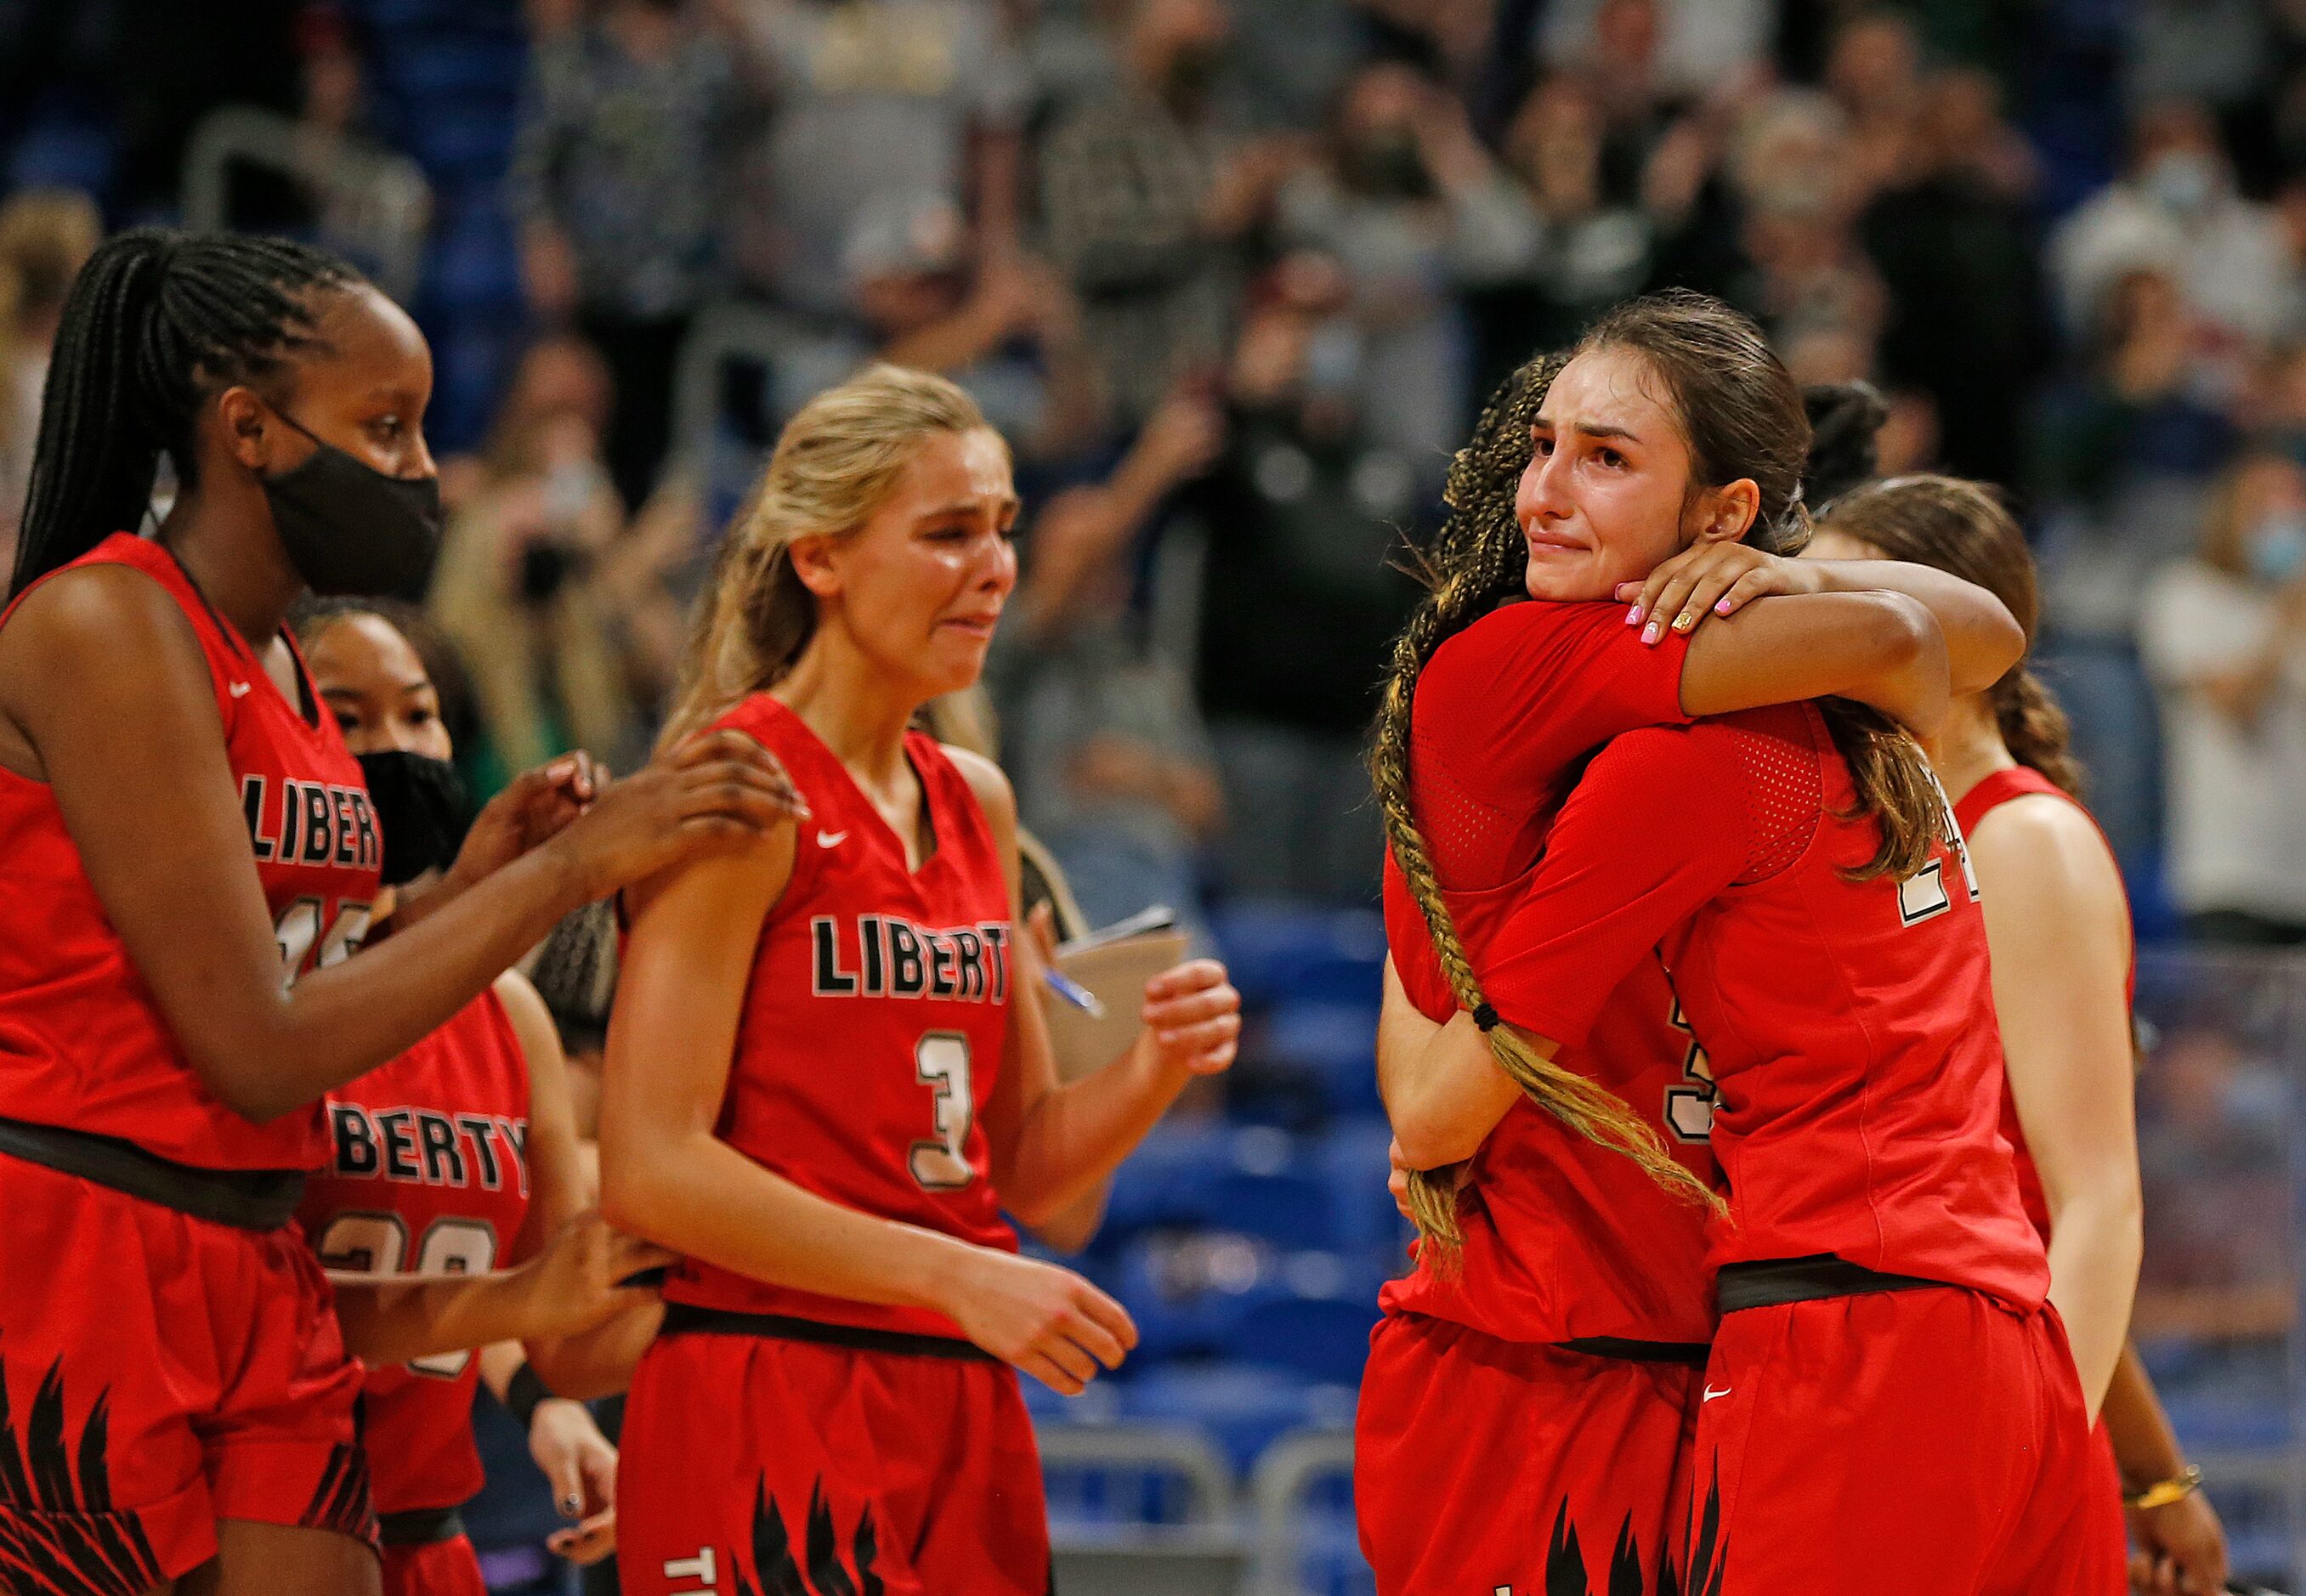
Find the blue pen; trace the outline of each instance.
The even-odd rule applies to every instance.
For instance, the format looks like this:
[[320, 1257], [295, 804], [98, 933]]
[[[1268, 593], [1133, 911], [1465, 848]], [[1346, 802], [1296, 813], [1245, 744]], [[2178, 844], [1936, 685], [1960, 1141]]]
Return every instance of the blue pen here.
[[1106, 1018], [1106, 1007], [1096, 994], [1052, 965], [1044, 965], [1041, 970], [1046, 984], [1064, 1001], [1095, 1019]]

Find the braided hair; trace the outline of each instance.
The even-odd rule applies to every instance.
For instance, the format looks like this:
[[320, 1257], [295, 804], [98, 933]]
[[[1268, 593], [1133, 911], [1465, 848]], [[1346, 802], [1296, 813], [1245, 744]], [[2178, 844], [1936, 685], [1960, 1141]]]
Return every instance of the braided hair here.
[[313, 294], [362, 281], [351, 266], [323, 252], [280, 239], [146, 227], [123, 233], [100, 245], [79, 271], [66, 296], [47, 381], [11, 593], [77, 558], [114, 532], [138, 528], [147, 513], [162, 452], [169, 455], [180, 482], [189, 486], [197, 479], [192, 426], [201, 403], [224, 387], [263, 381], [304, 350], [319, 346]]
[[[1409, 803], [1409, 744], [1414, 689], [1424, 665], [1446, 639], [1524, 588], [1528, 556], [1513, 506], [1518, 482], [1532, 456], [1532, 427], [1547, 389], [1570, 357], [1557, 352], [1533, 360], [1508, 377], [1488, 402], [1467, 446], [1456, 456], [1444, 489], [1448, 516], [1421, 562], [1429, 590], [1398, 639], [1376, 728], [1371, 766], [1395, 860], [1425, 918], [1441, 969], [1461, 1007], [1479, 1013], [1487, 1001], [1441, 892], [1438, 874]], [[1498, 1064], [1535, 1103], [1579, 1134], [1630, 1157], [1662, 1186], [1707, 1204], [1715, 1201], [1709, 1189], [1670, 1156], [1659, 1135], [1611, 1091], [1537, 1053], [1510, 1028], [1493, 1024], [1484, 1033]], [[1463, 1241], [1456, 1214], [1458, 1165], [1411, 1175], [1408, 1205], [1427, 1246], [1423, 1256], [1439, 1269], [1454, 1269]]]
[[[1429, 592], [1398, 639], [1372, 745], [1372, 774], [1396, 862], [1424, 915], [1442, 971], [1462, 1008], [1491, 1014], [1455, 926], [1409, 800], [1409, 745], [1414, 690], [1422, 668], [1445, 640], [1525, 586], [1527, 550], [1514, 508], [1519, 481], [1533, 457], [1532, 428], [1550, 385], [1576, 354], [1617, 347], [1640, 354], [1663, 380], [1689, 445], [1693, 488], [1750, 476], [1761, 490], [1760, 510], [1744, 542], [1774, 554], [1796, 554], [1811, 533], [1799, 485], [1811, 434], [1801, 396], [1753, 322], [1716, 300], [1683, 290], [1630, 301], [1601, 317], [1572, 350], [1541, 355], [1510, 376], [1491, 398], [1448, 478], [1446, 524], [1420, 563]], [[1920, 748], [1884, 718], [1860, 705], [1831, 699], [1818, 706], [1837, 747], [1849, 764], [1860, 811], [1882, 821], [1883, 842], [1874, 860], [1845, 874], [1857, 880], [1918, 868], [1943, 827], [1943, 807]], [[1720, 1199], [1670, 1156], [1659, 1134], [1615, 1094], [1562, 1065], [1542, 1059], [1507, 1027], [1489, 1023], [1485, 1035], [1499, 1066], [1538, 1105], [1580, 1135], [1631, 1158], [1662, 1188], [1718, 1209]], [[1463, 1238], [1456, 1216], [1460, 1171], [1454, 1167], [1412, 1174], [1408, 1203], [1436, 1267], [1452, 1268]]]

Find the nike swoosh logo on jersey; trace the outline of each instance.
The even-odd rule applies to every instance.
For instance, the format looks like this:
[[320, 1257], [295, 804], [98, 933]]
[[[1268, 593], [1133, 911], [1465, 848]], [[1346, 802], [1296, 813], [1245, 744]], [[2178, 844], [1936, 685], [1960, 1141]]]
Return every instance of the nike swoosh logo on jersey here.
[[243, 681], [228, 683], [228, 692], [230, 696], [235, 699], [244, 697], [252, 689], [252, 683]]
[[848, 833], [845, 830], [838, 832], [829, 832], [820, 830], [817, 833], [817, 841], [820, 848], [830, 849], [837, 846], [846, 839]]
[[1717, 1390], [1708, 1387], [1704, 1391], [1702, 1400], [1708, 1403], [1713, 1400], [1731, 1395], [1731, 1388], [1724, 1387]]

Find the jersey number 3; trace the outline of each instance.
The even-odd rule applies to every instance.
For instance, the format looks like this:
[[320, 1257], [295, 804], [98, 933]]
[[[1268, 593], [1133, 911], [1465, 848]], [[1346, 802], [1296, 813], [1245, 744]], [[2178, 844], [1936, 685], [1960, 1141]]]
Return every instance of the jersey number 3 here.
[[932, 1030], [923, 1035], [916, 1047], [917, 1080], [933, 1088], [934, 1139], [916, 1139], [910, 1144], [909, 1160], [911, 1175], [921, 1187], [934, 1191], [955, 1190], [969, 1185], [976, 1173], [965, 1158], [965, 1144], [973, 1122], [974, 1107], [969, 1044], [965, 1034]]

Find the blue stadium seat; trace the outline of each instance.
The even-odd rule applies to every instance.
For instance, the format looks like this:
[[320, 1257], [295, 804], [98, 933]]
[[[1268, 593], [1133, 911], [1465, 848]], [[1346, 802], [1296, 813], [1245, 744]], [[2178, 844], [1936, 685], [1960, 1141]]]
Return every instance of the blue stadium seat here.
[[1172, 1121], [1157, 1126], [1116, 1171], [1109, 1196], [1103, 1235], [1108, 1242], [1119, 1242], [1144, 1229], [1166, 1225], [1199, 1224], [1207, 1220], [1208, 1209], [1202, 1195], [1206, 1187], [1234, 1168], [1239, 1128], [1221, 1121]]
[[1272, 1438], [1295, 1428], [1351, 1424], [1355, 1397], [1352, 1387], [1322, 1384], [1269, 1367], [1210, 1363], [1170, 1365], [1149, 1369], [1121, 1388], [1123, 1413], [1132, 1417], [1198, 1422], [1217, 1438], [1237, 1471], [1245, 1472]]
[[1110, 1422], [1121, 1415], [1122, 1406], [1119, 1387], [1111, 1378], [1102, 1377], [1091, 1382], [1079, 1396], [1063, 1396], [1033, 1377], [1020, 1373], [1019, 1383], [1025, 1406], [1038, 1426], [1055, 1424], [1094, 1424]]
[[1376, 1075], [1375, 1049], [1379, 1009], [1375, 1003], [1289, 998], [1279, 1003], [1251, 1038], [1257, 1057], [1269, 1067], [1302, 1073], [1317, 1083], [1322, 1101], [1331, 1114], [1361, 1114], [1382, 1112]]
[[1318, 1150], [1319, 1166], [1327, 1187], [1334, 1238], [1331, 1246], [1369, 1259], [1390, 1276], [1406, 1268], [1405, 1247], [1413, 1233], [1395, 1207], [1388, 1187], [1391, 1127], [1382, 1117], [1371, 1116], [1343, 1122], [1329, 1128]]
[[1246, 1302], [1232, 1326], [1231, 1353], [1236, 1359], [1294, 1371], [1320, 1382], [1358, 1385], [1367, 1357], [1370, 1335], [1379, 1318], [1377, 1298], [1384, 1278], [1376, 1269], [1331, 1252], [1300, 1252], [1283, 1259], [1277, 1290], [1258, 1293]]
[[1386, 952], [1381, 917], [1374, 911], [1320, 909], [1285, 900], [1239, 900], [1212, 913], [1211, 928], [1237, 986], [1252, 1004], [1293, 995], [1374, 1003], [1379, 994], [1379, 977]]
[[1234, 1343], [1241, 1316], [1255, 1302], [1284, 1293], [1279, 1257], [1273, 1249], [1248, 1236], [1221, 1233], [1148, 1234], [1129, 1245], [1114, 1274], [1110, 1288], [1135, 1321], [1141, 1337], [1135, 1355], [1150, 1361], [1217, 1354]]

